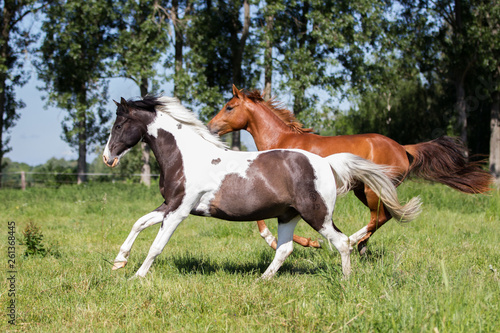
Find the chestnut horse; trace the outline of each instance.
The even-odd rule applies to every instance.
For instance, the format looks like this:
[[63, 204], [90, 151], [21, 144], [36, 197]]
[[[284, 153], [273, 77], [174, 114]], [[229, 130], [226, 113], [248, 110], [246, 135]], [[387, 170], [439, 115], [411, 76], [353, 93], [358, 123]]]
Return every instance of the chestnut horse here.
[[275, 274], [293, 249], [292, 232], [301, 217], [332, 244], [341, 254], [343, 275], [348, 276], [350, 271], [350, 254], [354, 243], [332, 224], [332, 216], [337, 194], [347, 191], [354, 180], [362, 180], [372, 186], [395, 217], [408, 222], [420, 213], [420, 203], [418, 198], [411, 199], [403, 208], [398, 201], [396, 189], [384, 172], [385, 168], [351, 154], [338, 154], [324, 158], [306, 151], [281, 149], [262, 152], [237, 152], [228, 150], [220, 140], [209, 132], [204, 124], [200, 121], [175, 98], [161, 97], [146, 97], [137, 101], [127, 101], [123, 99], [117, 105], [117, 116], [103, 154], [103, 160], [110, 167], [117, 166], [121, 157], [141, 140], [145, 141], [155, 154], [161, 170], [159, 186], [164, 201], [157, 209], [141, 218], [136, 222], [115, 259], [113, 270], [126, 266], [133, 243], [140, 232], [147, 227], [161, 222], [161, 226], [145, 260], [135, 275], [144, 278], [155, 258], [160, 254], [179, 224], [190, 214], [208, 216], [235, 221], [249, 221], [266, 218], [278, 218], [278, 246], [275, 257], [263, 275], [262, 279], [269, 279]]
[[[246, 129], [253, 137], [258, 151], [281, 148], [291, 148], [302, 149], [323, 156], [339, 153], [348, 152], [380, 164], [392, 166], [391, 176], [396, 187], [410, 174], [428, 180], [445, 184], [464, 193], [482, 193], [489, 190], [493, 178], [477, 164], [468, 161], [465, 146], [450, 137], [443, 137], [427, 142], [410, 145], [401, 145], [389, 138], [379, 134], [367, 134], [332, 136], [322, 136], [311, 133], [313, 129], [306, 129], [297, 121], [292, 113], [273, 100], [265, 101], [259, 91], [247, 93], [237, 89], [233, 84], [233, 97], [208, 124], [210, 131], [221, 135], [237, 130]], [[371, 217], [368, 224], [349, 238], [358, 242], [358, 249], [361, 254], [365, 253], [367, 243], [371, 235], [392, 217], [374, 192], [374, 191], [364, 184], [360, 183], [352, 189], [357, 198], [370, 209]], [[258, 221], [260, 233], [275, 250], [276, 241], [263, 221]], [[319, 246], [316, 242], [294, 235], [294, 241], [305, 246]]]

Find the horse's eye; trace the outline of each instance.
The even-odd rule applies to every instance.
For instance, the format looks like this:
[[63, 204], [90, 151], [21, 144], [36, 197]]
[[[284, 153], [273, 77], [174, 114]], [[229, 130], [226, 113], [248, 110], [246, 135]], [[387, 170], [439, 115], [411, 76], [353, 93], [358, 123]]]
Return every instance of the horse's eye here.
[[234, 108], [229, 105], [226, 106], [226, 111], [229, 112], [233, 110], [233, 109]]
[[123, 127], [120, 125], [116, 125], [115, 128], [119, 130], [120, 129]]

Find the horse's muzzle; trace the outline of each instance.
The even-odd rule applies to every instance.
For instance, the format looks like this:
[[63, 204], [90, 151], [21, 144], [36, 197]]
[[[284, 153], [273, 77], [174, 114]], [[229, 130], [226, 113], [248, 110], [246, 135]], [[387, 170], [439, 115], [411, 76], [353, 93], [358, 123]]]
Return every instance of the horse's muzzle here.
[[210, 121], [207, 125], [208, 130], [214, 135], [217, 136], [221, 136], [225, 134], [230, 132], [230, 129], [228, 132], [227, 130], [215, 125], [215, 126], [211, 124], [211, 122]]
[[113, 168], [117, 165], [119, 160], [118, 157], [115, 157], [110, 164], [110, 160], [104, 155], [103, 156], [103, 160], [106, 165], [112, 168]]
[[218, 134], [218, 129], [214, 128], [211, 124], [211, 123], [210, 121], [207, 125], [207, 127], [211, 134], [216, 135]]

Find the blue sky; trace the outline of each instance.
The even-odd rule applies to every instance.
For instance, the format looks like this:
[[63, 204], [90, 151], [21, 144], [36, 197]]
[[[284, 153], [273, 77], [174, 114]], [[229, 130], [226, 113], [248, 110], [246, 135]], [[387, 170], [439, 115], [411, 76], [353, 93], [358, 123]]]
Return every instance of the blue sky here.
[[[22, 162], [32, 165], [36, 165], [44, 163], [52, 157], [70, 159], [77, 159], [77, 152], [68, 145], [65, 141], [61, 139], [62, 130], [61, 123], [64, 118], [65, 114], [64, 110], [52, 107], [46, 108], [46, 101], [41, 100], [45, 93], [35, 88], [42, 84], [33, 78], [24, 86], [16, 91], [17, 98], [22, 100], [27, 106], [19, 111], [20, 118], [12, 129], [10, 135], [11, 138], [9, 146], [13, 149], [5, 155], [12, 160], [18, 162]], [[133, 83], [123, 79], [115, 79], [110, 90], [110, 100], [119, 98], [122, 94], [126, 99], [138, 95]], [[88, 162], [92, 161], [97, 155], [94, 153], [88, 155]], [[111, 102], [108, 107], [112, 108]]]
[[[20, 118], [12, 129], [10, 135], [11, 139], [9, 146], [13, 149], [4, 156], [16, 162], [23, 162], [33, 166], [42, 164], [52, 157], [70, 159], [77, 159], [77, 151], [69, 146], [65, 141], [61, 139], [62, 131], [61, 123], [65, 115], [65, 111], [54, 107], [45, 108], [46, 103], [42, 98], [46, 93], [38, 90], [36, 86], [42, 86], [41, 82], [36, 80], [36, 73], [33, 73], [30, 81], [24, 86], [16, 90], [17, 98], [22, 100], [27, 105], [19, 112]], [[118, 78], [111, 80], [108, 106], [110, 110], [115, 111], [113, 99], [118, 100], [122, 97], [127, 99], [140, 96], [139, 88], [130, 80]], [[242, 139], [244, 144], [252, 150], [256, 150], [252, 138], [248, 132], [242, 131]], [[161, 87], [165, 95], [171, 95], [172, 87], [166, 84]], [[88, 152], [87, 161], [91, 162], [99, 155], [95, 152]]]

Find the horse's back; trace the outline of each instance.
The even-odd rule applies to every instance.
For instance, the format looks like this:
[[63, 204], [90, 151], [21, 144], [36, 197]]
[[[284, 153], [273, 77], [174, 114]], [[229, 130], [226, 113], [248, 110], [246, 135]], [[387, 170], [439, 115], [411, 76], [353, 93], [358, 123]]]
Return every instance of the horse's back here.
[[395, 141], [385, 136], [376, 133], [332, 136], [323, 136], [309, 133], [311, 134], [300, 134], [290, 135], [289, 139], [283, 144], [284, 148], [296, 148], [305, 150], [324, 157], [334, 154], [341, 153], [350, 153], [372, 161], [378, 164], [383, 164], [395, 166], [403, 172], [408, 169], [409, 163], [405, 148]]

